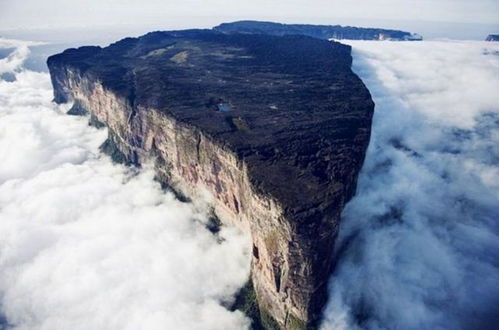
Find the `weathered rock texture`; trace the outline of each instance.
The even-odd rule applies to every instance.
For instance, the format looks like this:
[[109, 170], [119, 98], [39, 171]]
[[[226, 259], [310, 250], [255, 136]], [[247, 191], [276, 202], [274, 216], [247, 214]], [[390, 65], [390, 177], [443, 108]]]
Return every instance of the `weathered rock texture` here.
[[371, 120], [374, 106], [369, 93], [361, 81], [351, 70], [350, 46], [302, 36], [229, 35], [207, 30], [189, 30], [172, 32], [154, 32], [139, 38], [127, 38], [105, 48], [87, 47], [67, 50], [48, 59], [56, 103], [76, 101], [76, 113], [88, 112], [109, 128], [109, 138], [131, 163], [139, 164], [148, 159], [154, 159], [159, 178], [179, 192], [194, 199], [207, 192], [213, 197], [212, 206], [222, 222], [232, 224], [250, 232], [253, 239], [252, 278], [261, 311], [268, 313], [284, 328], [309, 326], [316, 322], [326, 299], [326, 288], [332, 265], [332, 253], [342, 208], [354, 193], [357, 175], [362, 164], [370, 135]]
[[404, 31], [375, 28], [364, 28], [348, 26], [332, 25], [289, 24], [284, 24], [272, 22], [252, 21], [237, 21], [230, 23], [224, 23], [214, 27], [214, 30], [226, 33], [264, 34], [277, 35], [281, 36], [286, 35], [305, 35], [321, 39], [335, 39], [339, 40], [343, 39], [356, 40], [386, 40], [409, 41], [419, 41], [423, 39], [420, 35]]

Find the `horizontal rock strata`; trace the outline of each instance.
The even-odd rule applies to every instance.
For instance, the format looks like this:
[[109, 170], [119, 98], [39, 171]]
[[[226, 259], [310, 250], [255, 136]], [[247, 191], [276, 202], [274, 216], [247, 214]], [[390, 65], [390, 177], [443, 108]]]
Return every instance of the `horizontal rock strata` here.
[[374, 106], [368, 91], [351, 69], [350, 46], [302, 36], [229, 35], [207, 30], [153, 32], [139, 38], [127, 38], [105, 48], [87, 47], [71, 49], [48, 59], [56, 103], [75, 101], [74, 113], [90, 112], [92, 117], [109, 128], [109, 139], [127, 161], [137, 165], [153, 159], [159, 178], [180, 193], [193, 199], [210, 197], [212, 207], [223, 223], [234, 225], [252, 234], [252, 279], [261, 313], [271, 316], [283, 328], [303, 328], [316, 324], [327, 296], [326, 288], [332, 265], [334, 243], [343, 206], [353, 195], [357, 178], [369, 140], [371, 121]]

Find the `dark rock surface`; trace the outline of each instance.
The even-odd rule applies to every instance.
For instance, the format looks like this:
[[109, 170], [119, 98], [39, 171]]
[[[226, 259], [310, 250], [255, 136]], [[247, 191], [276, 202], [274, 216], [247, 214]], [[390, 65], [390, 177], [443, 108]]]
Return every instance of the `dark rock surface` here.
[[316, 323], [327, 297], [327, 284], [332, 265], [333, 244], [336, 237], [341, 209], [354, 193], [357, 176], [363, 162], [370, 135], [371, 120], [374, 106], [368, 91], [362, 82], [351, 70], [350, 46], [304, 36], [281, 36], [222, 33], [210, 30], [186, 30], [167, 32], [153, 32], [138, 38], [126, 38], [105, 48], [85, 47], [67, 50], [48, 59], [56, 103], [76, 101], [75, 113], [81, 114], [87, 111], [108, 126], [114, 152], [129, 163], [140, 164], [146, 157], [157, 158], [157, 170], [165, 182], [190, 197], [195, 196], [199, 186], [205, 188], [215, 196], [215, 212], [229, 216], [231, 222], [252, 233], [253, 244], [252, 278], [261, 311], [275, 319], [280, 326], [287, 328], [294, 326], [306, 327]]
[[[307, 209], [312, 205], [327, 200], [330, 182], [342, 182], [353, 159], [363, 160], [362, 151], [353, 157], [347, 155], [361, 130], [369, 131], [372, 103], [368, 91], [360, 80], [351, 70], [350, 46], [299, 36], [280, 37], [249, 35], [225, 35], [207, 31], [155, 32], [138, 39], [133, 38], [125, 39], [106, 48], [90, 47], [68, 50], [49, 59], [49, 68], [53, 62], [68, 64], [102, 81], [104, 87], [124, 96], [136, 106], [154, 107], [178, 119], [198, 127], [237, 153], [250, 167], [255, 184], [264, 191], [275, 196], [291, 209], [298, 211]], [[231, 112], [218, 111], [217, 104], [230, 104]], [[172, 58], [186, 52], [185, 62], [176, 63]], [[56, 95], [56, 101], [62, 101], [64, 97]]]
[[375, 28], [365, 28], [336, 25], [321, 25], [299, 24], [284, 24], [272, 22], [250, 21], [239, 21], [230, 23], [224, 23], [213, 28], [219, 32], [230, 33], [261, 34], [268, 34], [281, 36], [286, 35], [305, 35], [321, 39], [338, 39], [361, 40], [407, 40], [409, 41], [422, 40], [421, 36], [404, 31]]
[[499, 41], [499, 34], [491, 34], [487, 36], [486, 41]]

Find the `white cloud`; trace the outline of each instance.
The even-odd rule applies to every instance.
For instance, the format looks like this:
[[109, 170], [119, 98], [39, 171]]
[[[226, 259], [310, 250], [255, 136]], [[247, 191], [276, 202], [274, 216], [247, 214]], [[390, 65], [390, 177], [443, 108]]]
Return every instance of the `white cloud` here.
[[359, 182], [358, 193], [345, 210], [337, 247], [341, 254], [336, 271], [331, 280], [331, 298], [325, 314], [324, 329], [480, 329], [491, 328], [499, 322], [497, 308], [499, 301], [499, 192], [499, 46], [491, 43], [465, 42], [380, 43], [370, 42], [351, 42], [354, 50], [354, 69], [363, 79], [373, 95], [376, 105], [372, 139]]
[[[220, 233], [225, 239], [221, 244], [205, 227], [206, 215], [191, 204], [181, 203], [172, 194], [162, 192], [158, 184], [153, 181], [153, 171], [147, 168], [139, 171], [112, 164], [108, 157], [101, 155], [98, 150], [107, 132], [88, 127], [86, 119], [64, 115], [64, 109], [55, 107], [50, 101], [52, 97], [48, 74], [22, 70], [22, 61], [10, 70], [16, 72], [16, 82], [0, 81], [0, 215], [0, 312], [15, 329], [231, 329], [248, 327], [249, 321], [241, 312], [229, 312], [224, 306], [249, 276], [248, 238], [227, 227]], [[7, 47], [26, 47], [12, 43]]]
[[[170, 194], [164, 194], [152, 179], [153, 173], [149, 168], [139, 172], [111, 164], [97, 149], [107, 133], [88, 127], [85, 119], [63, 115], [66, 109], [53, 107], [48, 75], [24, 70], [20, 67], [25, 57], [21, 54], [16, 64], [0, 64], [8, 72], [16, 72], [16, 82], [0, 81], [0, 265], [0, 307], [7, 320], [18, 329], [194, 329], [233, 329], [249, 326], [243, 314], [230, 312], [223, 307], [248, 276], [247, 238], [227, 227], [222, 234], [226, 239], [221, 245], [204, 227], [205, 215], [193, 206], [179, 202]], [[331, 282], [331, 295], [323, 325], [324, 329], [356, 329], [485, 328], [498, 321], [495, 307], [499, 304], [499, 229], [497, 221], [499, 210], [499, 46], [490, 43], [442, 42], [403, 43], [351, 42], [354, 47], [354, 67], [372, 92], [376, 105], [372, 140], [359, 182], [358, 194], [346, 208], [337, 247], [342, 254]], [[0, 47], [25, 47], [0, 39]]]
[[41, 45], [44, 43], [38, 42], [28, 42], [9, 39], [0, 38], [0, 49], [11, 48], [15, 50], [4, 58], [0, 59], [0, 74], [7, 73], [11, 73], [16, 70], [20, 69], [21, 66], [30, 53], [29, 46]]

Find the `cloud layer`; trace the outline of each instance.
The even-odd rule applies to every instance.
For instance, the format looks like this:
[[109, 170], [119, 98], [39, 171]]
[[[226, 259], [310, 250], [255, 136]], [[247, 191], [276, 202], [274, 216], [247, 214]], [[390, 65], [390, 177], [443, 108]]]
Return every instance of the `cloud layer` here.
[[[250, 323], [240, 312], [230, 312], [224, 307], [248, 276], [249, 258], [245, 249], [247, 238], [228, 228], [222, 230], [222, 244], [205, 229], [206, 215], [191, 204], [182, 203], [160, 189], [150, 169], [139, 171], [115, 165], [97, 151], [107, 132], [88, 127], [86, 119], [64, 115], [67, 108], [53, 106], [49, 75], [22, 69], [31, 44], [0, 38], [0, 48], [14, 49], [10, 56], [0, 59], [0, 73], [15, 74], [16, 81], [0, 80], [0, 264], [0, 326], [18, 329], [245, 329]], [[345, 210], [337, 247], [338, 267], [331, 280], [331, 295], [322, 327], [326, 329], [430, 329], [488, 328], [499, 322], [499, 222], [499, 46], [490, 43], [446, 42], [401, 43], [351, 42], [354, 48], [354, 69], [365, 81], [376, 102], [372, 141], [359, 181], [358, 193]]]
[[16, 74], [16, 82], [0, 81], [0, 215], [0, 328], [30, 329], [232, 329], [248, 327], [249, 321], [241, 312], [229, 312], [224, 306], [233, 299], [234, 292], [243, 285], [249, 274], [249, 258], [246, 249], [248, 238], [229, 228], [222, 229], [222, 243], [205, 228], [207, 216], [193, 205], [177, 201], [172, 194], [163, 192], [154, 180], [150, 168], [139, 171], [112, 164], [108, 157], [99, 154], [98, 147], [105, 139], [106, 132], [88, 126], [86, 119], [64, 115], [65, 109], [53, 106], [50, 80], [47, 74], [22, 69], [22, 64], [29, 52], [27, 44], [2, 39], [0, 43], [1, 48], [15, 48], [13, 55], [0, 60], [0, 70]]
[[354, 50], [354, 69], [363, 79], [373, 95], [376, 105], [372, 139], [365, 164], [359, 179], [358, 194], [345, 209], [337, 250], [339, 256], [337, 269], [331, 279], [329, 304], [325, 313], [324, 329], [491, 329], [499, 323], [499, 166], [499, 46], [491, 43], [465, 42], [380, 43], [370, 42], [351, 42]]

